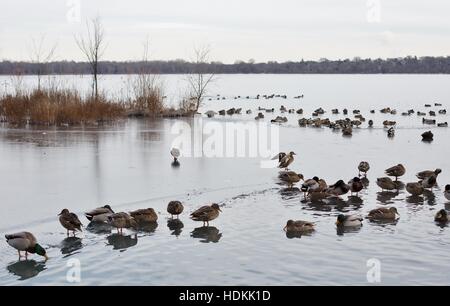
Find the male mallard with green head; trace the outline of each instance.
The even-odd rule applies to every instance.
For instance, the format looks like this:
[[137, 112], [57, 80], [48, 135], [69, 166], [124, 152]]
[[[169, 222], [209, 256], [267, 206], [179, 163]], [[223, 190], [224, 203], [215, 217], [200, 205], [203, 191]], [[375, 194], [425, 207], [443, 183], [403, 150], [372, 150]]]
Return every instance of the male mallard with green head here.
[[76, 214], [72, 213], [67, 209], [63, 209], [59, 215], [58, 213], [60, 223], [67, 231], [67, 236], [69, 236], [69, 231], [72, 231], [74, 236], [76, 230], [81, 231], [82, 231], [81, 227], [82, 225], [81, 221], [79, 219]]
[[306, 221], [298, 220], [296, 221], [292, 220], [288, 220], [286, 226], [282, 229], [286, 232], [296, 233], [300, 233], [311, 232], [315, 230], [314, 227], [314, 223]]
[[446, 223], [450, 221], [450, 217], [445, 209], [442, 209], [438, 211], [435, 216], [435, 221], [437, 222]]
[[129, 213], [132, 218], [138, 223], [152, 223], [157, 221], [158, 217], [158, 216], [153, 208], [147, 208], [145, 209], [140, 209], [133, 211]]
[[336, 225], [342, 227], [358, 227], [362, 225], [363, 218], [359, 215], [349, 215], [339, 214], [337, 218]]
[[49, 259], [46, 253], [46, 251], [42, 246], [38, 244], [36, 239], [34, 235], [29, 232], [24, 231], [19, 233], [9, 234], [5, 235], [6, 240], [9, 245], [17, 250], [19, 255], [19, 260], [22, 256], [20, 251], [25, 251], [25, 258], [28, 258], [28, 253], [37, 254], [44, 257], [46, 261]]
[[447, 184], [445, 187], [444, 195], [446, 199], [450, 201], [450, 184]]
[[394, 207], [387, 208], [385, 207], [380, 207], [370, 211], [367, 217], [368, 219], [373, 220], [395, 220], [397, 219], [399, 215], [397, 209]]
[[170, 201], [168, 204], [167, 208], [167, 212], [171, 214], [173, 220], [173, 216], [176, 215], [178, 220], [180, 214], [183, 212], [184, 208], [184, 207], [180, 201]]
[[195, 221], [201, 221], [203, 222], [203, 226], [209, 226], [209, 221], [211, 221], [215, 219], [219, 216], [219, 212], [222, 212], [218, 204], [214, 203], [210, 206], [203, 206], [198, 209], [192, 213], [191, 214], [191, 219]]
[[397, 181], [399, 177], [404, 175], [406, 171], [405, 167], [401, 164], [398, 164], [398, 165], [391, 167], [385, 170], [385, 173], [389, 176], [391, 176], [395, 177], [396, 182]]

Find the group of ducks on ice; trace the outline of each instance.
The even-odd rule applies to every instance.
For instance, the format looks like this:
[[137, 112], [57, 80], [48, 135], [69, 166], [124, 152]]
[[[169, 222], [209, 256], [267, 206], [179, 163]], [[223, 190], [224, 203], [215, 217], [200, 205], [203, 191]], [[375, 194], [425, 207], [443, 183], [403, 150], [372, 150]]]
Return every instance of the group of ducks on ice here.
[[[358, 194], [363, 189], [367, 183], [367, 179], [366, 175], [370, 168], [369, 162], [363, 161], [358, 165], [359, 175], [346, 183], [342, 180], [338, 180], [335, 184], [329, 185], [322, 179], [315, 177], [305, 180], [303, 175], [289, 170], [288, 168], [294, 160], [294, 152], [285, 153], [281, 152], [273, 158], [279, 160], [279, 168], [283, 168], [286, 170], [279, 173], [279, 179], [287, 184], [288, 188], [292, 188], [294, 184], [302, 181], [300, 190], [304, 193], [304, 199], [313, 202], [322, 201], [329, 198], [338, 197], [349, 192]], [[418, 181], [407, 183], [406, 188], [407, 192], [413, 196], [419, 196], [423, 194], [426, 189], [431, 189], [437, 185], [437, 177], [443, 171], [440, 169], [422, 171], [416, 174]], [[384, 191], [398, 190], [400, 185], [398, 178], [402, 176], [406, 173], [406, 169], [401, 163], [385, 170], [386, 177], [377, 178], [376, 184]], [[378, 207], [369, 212], [366, 218], [373, 221], [394, 221], [400, 217], [396, 207]], [[309, 232], [314, 231], [314, 223], [301, 220], [289, 220], [285, 226], [284, 230], [293, 234], [297, 233], [302, 234]], [[336, 225], [340, 227], [358, 227], [362, 225], [363, 218], [359, 215], [348, 215], [340, 214], [337, 218]], [[440, 209], [435, 216], [435, 222], [446, 223], [450, 221], [450, 216], [445, 209]], [[444, 197], [450, 201], [450, 185], [445, 185]], [[395, 176], [395, 181], [390, 178]]]
[[[303, 175], [287, 169], [294, 160], [294, 152], [285, 153], [281, 152], [273, 158], [278, 160], [278, 167], [285, 170], [279, 172], [279, 179], [291, 188], [297, 183], [302, 182], [300, 190], [304, 193], [304, 199], [313, 202], [321, 201], [335, 197], [339, 197], [349, 192], [358, 194], [367, 184], [367, 176], [370, 166], [368, 162], [363, 161], [358, 165], [359, 175], [346, 183], [342, 179], [331, 185], [327, 185], [325, 180], [315, 177], [305, 180]], [[115, 212], [108, 204], [85, 213], [86, 218], [91, 222], [100, 223], [107, 223], [116, 228], [118, 233], [122, 233], [123, 228], [129, 228], [138, 229], [146, 224], [157, 222], [158, 216], [153, 208], [139, 209], [128, 213], [124, 212]], [[37, 241], [32, 233], [26, 231], [17, 233], [5, 235], [8, 244], [18, 251], [19, 260], [22, 256], [21, 252], [25, 252], [25, 259], [29, 253], [41, 255], [48, 259], [46, 251]], [[406, 183], [406, 191], [414, 196], [421, 196], [426, 189], [431, 189], [437, 185], [437, 178], [442, 169], [437, 169], [433, 171], [428, 170], [417, 173], [418, 182]], [[406, 170], [402, 163], [384, 170], [388, 177], [378, 178], [376, 183], [383, 190], [399, 190], [399, 183], [398, 178], [404, 175]], [[218, 204], [214, 203], [199, 208], [190, 214], [192, 220], [203, 222], [203, 226], [209, 226], [209, 222], [217, 218], [221, 210]], [[77, 215], [64, 208], [59, 215], [59, 222], [67, 231], [67, 235], [71, 232], [82, 231], [82, 224]], [[283, 230], [292, 236], [306, 234], [314, 231], [314, 222], [299, 220], [288, 220]], [[395, 207], [380, 207], [370, 211], [365, 218], [375, 221], [394, 221], [400, 217]], [[363, 218], [359, 215], [347, 215], [341, 214], [337, 216], [336, 225], [343, 228], [350, 227], [358, 227], [362, 225]], [[166, 211], [173, 217], [178, 217], [183, 211], [185, 206], [179, 201], [169, 201]], [[435, 216], [436, 222], [446, 223], [450, 221], [450, 215], [442, 208]], [[174, 162], [178, 162], [180, 151], [172, 148], [171, 154], [174, 158]], [[445, 185], [444, 197], [450, 201], [450, 185]], [[388, 176], [395, 177], [394, 181]]]

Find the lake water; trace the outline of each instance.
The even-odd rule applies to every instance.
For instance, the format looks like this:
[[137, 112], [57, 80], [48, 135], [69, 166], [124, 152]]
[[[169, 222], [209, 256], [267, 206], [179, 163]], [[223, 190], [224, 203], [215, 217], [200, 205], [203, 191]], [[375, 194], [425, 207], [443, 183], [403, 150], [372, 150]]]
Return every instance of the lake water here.
[[[0, 285], [69, 284], [66, 277], [71, 259], [78, 260], [81, 266], [81, 285], [252, 285], [369, 284], [367, 275], [372, 263], [379, 260], [381, 285], [424, 284], [449, 285], [450, 228], [436, 224], [432, 219], [440, 208], [450, 209], [450, 205], [443, 195], [444, 185], [450, 183], [450, 129], [423, 125], [419, 115], [401, 116], [401, 112], [410, 109], [425, 111], [448, 108], [450, 76], [440, 75], [224, 75], [217, 78], [201, 111], [240, 107], [253, 110], [253, 114], [177, 120], [125, 120], [114, 125], [97, 127], [45, 128], [40, 127], [12, 129], [2, 124], [0, 131], [0, 192], [1, 196], [0, 241]], [[277, 183], [278, 169], [261, 167], [261, 157], [181, 157], [180, 167], [172, 167], [169, 152], [177, 135], [170, 131], [179, 124], [194, 126], [211, 124], [223, 126], [239, 123], [253, 124], [258, 106], [275, 108], [275, 114], [265, 113], [264, 123], [277, 129], [281, 151], [294, 151], [298, 154], [290, 169], [303, 173], [307, 179], [317, 175], [331, 184], [340, 179], [347, 181], [358, 174], [357, 165], [363, 160], [370, 162], [369, 185], [358, 197], [345, 196], [328, 204], [301, 203], [303, 196]], [[126, 230], [122, 237], [107, 229], [91, 228], [82, 213], [108, 203], [118, 212], [153, 206], [159, 215], [158, 225], [143, 231]], [[444, 169], [438, 179], [439, 187], [418, 199], [411, 198], [404, 189], [396, 193], [383, 193], [375, 183], [377, 177], [384, 176], [384, 169], [402, 162], [408, 171], [400, 180], [405, 183], [415, 181], [417, 171], [439, 168]], [[331, 108], [359, 108], [364, 116], [375, 121], [374, 129], [369, 129], [366, 122], [348, 138], [327, 128], [300, 128], [297, 123], [298, 118], [307, 117], [319, 106], [328, 111], [324, 116], [334, 120], [345, 116], [331, 114]], [[376, 206], [396, 206], [400, 214], [398, 223], [380, 224], [365, 221], [360, 230], [342, 233], [336, 230], [335, 218], [341, 212], [365, 214]], [[18, 263], [17, 252], [6, 244], [3, 234], [22, 230], [32, 231], [48, 252], [51, 259], [46, 262], [35, 256]], [[64, 208], [77, 212], [86, 229], [75, 238], [67, 238], [56, 216]], [[189, 213], [202, 205], [214, 202], [221, 204], [223, 213], [207, 228], [189, 219]], [[298, 238], [287, 237], [283, 228], [289, 218], [316, 222], [316, 233]], [[182, 75], [162, 76], [169, 102], [174, 104], [185, 85]], [[128, 76], [102, 76], [101, 87], [111, 95], [122, 95]], [[166, 207], [170, 200], [181, 200], [186, 211], [179, 217], [183, 225], [175, 227], [169, 222]], [[280, 105], [290, 108], [304, 108], [304, 115], [286, 114], [288, 122], [278, 127], [268, 122], [279, 114]], [[89, 77], [63, 76], [61, 84], [89, 89]], [[389, 140], [381, 122], [386, 119], [397, 121], [396, 136]], [[238, 95], [245, 97], [272, 93], [288, 95], [288, 99], [233, 99]], [[435, 136], [432, 143], [422, 143], [420, 135], [426, 130], [432, 130]], [[398, 115], [381, 115], [378, 110], [386, 106], [398, 109]], [[25, 77], [23, 81], [28, 87], [36, 81], [34, 77]], [[425, 108], [424, 103], [442, 103], [442, 107]], [[436, 115], [437, 122], [449, 121], [448, 115]], [[9, 76], [0, 77], [0, 85], [6, 81], [11, 87]], [[292, 98], [303, 93], [304, 99]], [[369, 109], [377, 109], [376, 114], [370, 114]], [[216, 100], [219, 93], [225, 100]]]

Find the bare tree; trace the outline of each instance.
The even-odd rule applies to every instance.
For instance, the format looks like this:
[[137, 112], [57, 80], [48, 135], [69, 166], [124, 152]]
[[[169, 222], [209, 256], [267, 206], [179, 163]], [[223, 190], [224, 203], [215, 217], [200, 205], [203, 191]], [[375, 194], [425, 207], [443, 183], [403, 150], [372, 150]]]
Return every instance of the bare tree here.
[[98, 96], [98, 64], [103, 55], [105, 50], [104, 33], [100, 18], [97, 16], [91, 20], [86, 23], [86, 33], [85, 37], [81, 36], [75, 37], [76, 43], [87, 59], [90, 66], [92, 75], [93, 75], [92, 90], [93, 95], [97, 100]]
[[198, 111], [203, 99], [207, 92], [207, 88], [211, 82], [213, 82], [215, 78], [214, 72], [207, 73], [208, 64], [210, 52], [210, 47], [202, 47], [200, 48], [194, 48], [194, 53], [193, 68], [191, 72], [187, 76], [187, 78], [192, 96], [191, 98], [195, 101], [194, 110]]
[[47, 66], [49, 62], [53, 59], [56, 48], [56, 43], [49, 48], [51, 49], [46, 49], [44, 45], [45, 45], [45, 36], [42, 36], [38, 39], [32, 38], [31, 55], [31, 62], [37, 66], [36, 72], [38, 80], [38, 90], [42, 89], [41, 88], [41, 78], [43, 74], [47, 73]]

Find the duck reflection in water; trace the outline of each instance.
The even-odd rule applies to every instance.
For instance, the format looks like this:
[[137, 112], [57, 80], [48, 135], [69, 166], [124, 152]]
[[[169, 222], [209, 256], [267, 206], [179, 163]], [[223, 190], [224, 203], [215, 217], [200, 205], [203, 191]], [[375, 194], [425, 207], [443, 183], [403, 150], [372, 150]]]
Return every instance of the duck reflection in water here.
[[11, 264], [7, 266], [7, 270], [12, 274], [19, 277], [19, 280], [25, 280], [36, 276], [41, 272], [47, 269], [46, 268], [45, 262], [38, 262], [34, 260], [22, 260], [24, 261], [19, 261]]
[[313, 234], [313, 232], [291, 231], [286, 231], [286, 233], [285, 234], [288, 239], [301, 238], [303, 236], [312, 236]]
[[94, 234], [107, 234], [111, 233], [112, 229], [111, 225], [110, 225], [107, 223], [102, 222], [98, 222], [92, 221], [87, 225], [86, 230]]
[[64, 255], [69, 255], [79, 250], [83, 247], [82, 240], [81, 238], [75, 237], [67, 237], [60, 243], [61, 253]]
[[343, 226], [338, 226], [336, 227], [336, 231], [338, 236], [344, 236], [344, 234], [349, 233], [356, 233], [360, 231], [362, 227], [362, 225], [360, 226], [349, 227]]
[[361, 197], [357, 196], [349, 196], [347, 201], [346, 203], [348, 207], [350, 205], [359, 207], [360, 206], [363, 204], [363, 199]]
[[293, 198], [298, 197], [299, 194], [301, 194], [301, 190], [300, 189], [296, 187], [291, 187], [293, 188], [281, 188], [279, 192], [283, 200], [288, 200]]
[[181, 220], [177, 219], [168, 219], [167, 224], [168, 227], [171, 232], [171, 234], [176, 236], [177, 237], [180, 235], [184, 226], [183, 222]]
[[430, 206], [436, 205], [436, 197], [434, 193], [430, 190], [425, 189], [423, 194], [426, 200], [428, 205], [432, 205]]
[[377, 200], [382, 203], [386, 204], [390, 204], [393, 203], [392, 201], [395, 197], [399, 195], [399, 193], [398, 191], [392, 192], [394, 191], [380, 191], [382, 192], [377, 192]]
[[156, 230], [158, 226], [158, 223], [156, 222], [140, 222], [142, 223], [138, 223], [137, 230], [140, 231], [147, 233], [154, 233]]
[[219, 229], [213, 226], [202, 226], [204, 227], [199, 227], [194, 229], [191, 233], [191, 237], [194, 238], [201, 239], [200, 242], [205, 243], [213, 242], [214, 243], [218, 243], [222, 236], [222, 233], [220, 233]]
[[410, 204], [420, 204], [420, 205], [424, 204], [424, 198], [421, 196], [415, 195], [411, 195], [406, 198], [406, 202]]
[[179, 168], [180, 167], [180, 163], [177, 161], [173, 161], [171, 164], [172, 168]]
[[108, 245], [112, 245], [114, 250], [124, 250], [133, 246], [137, 245], [138, 240], [137, 238], [137, 234], [130, 235], [126, 236], [121, 234], [113, 233], [115, 234], [112, 234], [107, 237]]

